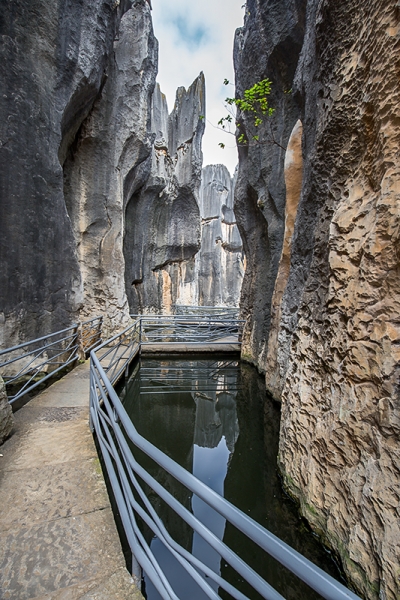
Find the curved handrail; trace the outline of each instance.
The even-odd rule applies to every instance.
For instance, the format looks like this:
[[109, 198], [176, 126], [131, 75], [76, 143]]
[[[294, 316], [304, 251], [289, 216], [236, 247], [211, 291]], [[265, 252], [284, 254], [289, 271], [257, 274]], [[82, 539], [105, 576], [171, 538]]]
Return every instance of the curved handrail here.
[[[133, 456], [126, 439], [146, 454], [176, 479], [205, 502], [257, 544], [261, 548], [276, 559], [327, 600], [357, 600], [358, 596], [237, 508], [191, 474], [139, 434], [131, 421], [106, 374], [97, 355], [97, 349], [91, 352], [91, 386], [90, 409], [92, 427], [96, 432], [106, 465], [117, 502], [131, 548], [134, 556], [139, 543], [134, 513], [135, 509], [144, 519], [132, 492], [134, 488], [143, 500], [143, 493], [134, 475], [135, 473], [144, 481], [196, 531], [201, 535], [267, 600], [282, 600], [282, 596], [247, 565], [241, 563], [240, 559], [202, 524], [148, 473], [137, 462]], [[138, 561], [156, 587], [163, 598], [174, 598], [164, 585], [163, 579], [154, 567], [154, 558], [149, 547], [145, 544], [136, 556]], [[147, 520], [160, 535], [161, 541], [182, 558], [185, 551], [179, 549], [167, 539], [162, 526], [153, 513]], [[239, 591], [234, 595], [230, 592], [235, 598], [243, 598]], [[114, 470], [113, 460], [117, 467], [118, 478]], [[195, 565], [204, 571], [205, 565]], [[215, 597], [211, 587], [210, 598]], [[191, 564], [186, 555], [185, 560]]]

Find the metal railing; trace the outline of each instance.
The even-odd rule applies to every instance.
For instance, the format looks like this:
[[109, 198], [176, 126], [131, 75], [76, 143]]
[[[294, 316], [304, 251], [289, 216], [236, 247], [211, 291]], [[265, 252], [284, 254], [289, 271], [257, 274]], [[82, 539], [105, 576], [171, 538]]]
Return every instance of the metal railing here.
[[96, 348], [96, 356], [101, 362], [108, 379], [113, 385], [118, 381], [140, 350], [141, 344], [141, 319], [137, 319], [135, 322]]
[[0, 374], [5, 382], [9, 403], [12, 404], [41, 385], [47, 380], [74, 363], [85, 355], [101, 341], [102, 317], [96, 317], [78, 324], [74, 324], [65, 329], [15, 346], [4, 350], [0, 351]]
[[230, 317], [234, 319], [238, 319], [239, 315], [239, 308], [235, 307], [227, 307], [205, 306], [198, 306], [178, 304], [174, 306], [174, 315], [189, 315], [198, 317], [221, 316]]
[[[92, 430], [95, 432], [133, 559], [133, 574], [140, 576], [139, 564], [151, 581], [163, 600], [179, 600], [140, 529], [137, 521], [138, 517], [144, 522], [189, 574], [209, 599], [221, 598], [204, 577], [230, 594], [233, 599], [245, 600], [246, 596], [184, 548], [171, 537], [138, 479], [148, 486], [196, 532], [264, 598], [270, 600], [283, 600], [282, 596], [214, 534], [139, 464], [132, 453], [131, 447], [138, 448], [195, 495], [200, 498], [259, 546], [327, 600], [357, 600], [357, 596], [218, 494], [154, 446], [138, 433], [113, 387], [108, 374], [123, 373], [123, 364], [115, 371], [108, 360], [107, 347], [119, 348], [118, 335], [91, 352], [90, 391], [90, 418]], [[126, 356], [132, 356], [135, 345], [133, 340], [131, 345], [126, 346]], [[131, 335], [129, 327], [122, 335]], [[125, 371], [130, 367], [127, 360]]]
[[141, 341], [142, 345], [160, 344], [204, 344], [209, 345], [238, 343], [244, 322], [238, 319], [229, 318], [210, 315], [203, 315], [199, 317], [194, 315], [171, 316], [155, 315], [140, 316], [141, 326]]
[[[46, 336], [0, 351], [0, 374], [4, 380], [10, 404], [12, 404], [41, 385], [47, 380], [85, 356], [102, 341], [101, 337], [103, 317], [99, 316]], [[242, 322], [213, 317], [182, 315], [184, 316], [140, 316], [124, 331], [102, 345], [102, 355], [103, 365], [107, 364], [107, 371], [110, 381], [115, 382], [124, 371], [126, 362], [131, 360], [142, 345], [191, 343], [196, 344], [229, 344], [237, 339]]]

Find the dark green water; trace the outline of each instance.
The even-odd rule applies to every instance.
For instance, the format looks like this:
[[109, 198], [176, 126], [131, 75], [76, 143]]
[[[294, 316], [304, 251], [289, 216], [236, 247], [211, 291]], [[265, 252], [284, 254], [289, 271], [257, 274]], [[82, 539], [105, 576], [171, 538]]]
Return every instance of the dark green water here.
[[[299, 517], [296, 506], [283, 492], [278, 475], [276, 459], [277, 455], [280, 413], [279, 406], [266, 395], [264, 381], [253, 367], [222, 357], [210, 360], [199, 357], [188, 360], [182, 357], [159, 360], [142, 358], [134, 372], [121, 393], [125, 407], [139, 433], [220, 494], [337, 579], [341, 577], [331, 557]], [[193, 495], [140, 452], [135, 451], [136, 457], [183, 505], [189, 509], [221, 539], [246, 561], [288, 600], [314, 600], [320, 597], [273, 559], [263, 552], [214, 511]], [[252, 600], [257, 600], [261, 597], [195, 533], [170, 510], [152, 491], [148, 489], [148, 494], [171, 535], [183, 546], [240, 589]], [[147, 528], [143, 527], [144, 534], [159, 562], [163, 567], [177, 595], [183, 600], [203, 600], [204, 594], [189, 578], [177, 562]], [[145, 590], [148, 600], [159, 600], [160, 596], [145, 576]], [[220, 591], [221, 598], [231, 598], [226, 592]]]

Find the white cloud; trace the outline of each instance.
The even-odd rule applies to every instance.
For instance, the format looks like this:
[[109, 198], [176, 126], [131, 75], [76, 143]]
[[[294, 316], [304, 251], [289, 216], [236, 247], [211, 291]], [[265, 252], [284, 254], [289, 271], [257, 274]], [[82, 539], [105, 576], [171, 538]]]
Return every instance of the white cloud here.
[[[234, 95], [234, 87], [222, 85], [225, 78], [233, 82], [233, 43], [235, 29], [243, 24], [244, 0], [200, 0], [194, 3], [187, 0], [152, 0], [153, 10], [152, 14], [155, 34], [159, 41], [159, 71], [158, 80], [162, 90], [167, 95], [169, 110], [173, 107], [176, 89], [181, 86], [188, 88], [201, 71], [205, 73], [207, 102], [207, 119], [206, 130], [203, 141], [204, 164], [224, 163], [232, 173], [237, 162], [237, 152], [234, 138], [214, 128], [210, 123], [216, 125], [220, 118], [226, 114], [223, 104], [225, 97]], [[225, 143], [227, 147], [223, 150], [218, 147], [219, 142]]]

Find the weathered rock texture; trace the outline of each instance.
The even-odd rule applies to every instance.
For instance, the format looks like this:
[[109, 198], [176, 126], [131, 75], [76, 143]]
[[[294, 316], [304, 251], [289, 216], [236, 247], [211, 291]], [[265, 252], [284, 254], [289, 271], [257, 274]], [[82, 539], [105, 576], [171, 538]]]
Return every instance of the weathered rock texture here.
[[[244, 315], [249, 315], [245, 341], [245, 356], [267, 371], [267, 386], [282, 399], [282, 413], [279, 462], [288, 490], [299, 499], [303, 514], [340, 556], [349, 579], [366, 598], [395, 600], [400, 597], [400, 464], [399, 325], [400, 303], [399, 269], [400, 133], [398, 114], [399, 100], [399, 28], [400, 6], [396, 0], [351, 0], [342, 3], [331, 0], [286, 3], [248, 0], [246, 26], [237, 34], [236, 57], [239, 91], [268, 74], [278, 88], [280, 79], [273, 76], [274, 66], [288, 72], [279, 49], [283, 39], [287, 56], [298, 57], [299, 43], [288, 31], [298, 31], [302, 9], [307, 4], [305, 38], [290, 97], [299, 107], [296, 117], [284, 119], [291, 132], [298, 116], [303, 124], [303, 177], [292, 243], [289, 275], [280, 305], [275, 302], [282, 294], [282, 275], [288, 256], [282, 223], [282, 202], [277, 213], [256, 207], [267, 200], [272, 181], [264, 176], [273, 173], [284, 198], [283, 157], [255, 148], [242, 149], [235, 211], [247, 254], [249, 271], [245, 278], [243, 297]], [[259, 62], [267, 67], [250, 71], [250, 48], [258, 49]], [[274, 119], [281, 119], [278, 99], [271, 99], [278, 106]], [[258, 287], [262, 287], [266, 299], [263, 304]], [[293, 194], [287, 186], [288, 202]], [[271, 332], [271, 305], [274, 312]]]
[[13, 416], [11, 406], [8, 401], [5, 385], [3, 380], [0, 375], [0, 443], [1, 445], [11, 432], [13, 427]]
[[[106, 310], [113, 316], [128, 306], [124, 296], [121, 228], [121, 206], [131, 184], [132, 172], [150, 152], [146, 128], [149, 111], [148, 97], [152, 90], [156, 68], [156, 45], [151, 28], [150, 8], [145, 0], [110, 2], [104, 0], [49, 3], [41, 0], [2, 2], [0, 8], [0, 74], [2, 93], [0, 99], [0, 219], [2, 228], [0, 255], [0, 304], [1, 344], [6, 346], [56, 330], [76, 319], [85, 301], [83, 315]], [[88, 258], [83, 268], [83, 253]]]
[[157, 43], [153, 35], [150, 11], [146, 2], [137, 2], [121, 18], [108, 65], [107, 75], [100, 93], [89, 115], [83, 123], [64, 164], [64, 181], [65, 199], [75, 237], [83, 289], [83, 300], [82, 315], [103, 314], [110, 332], [127, 322], [129, 311], [125, 288], [125, 265], [123, 251], [124, 211], [137, 187], [143, 184], [143, 179], [149, 172], [149, 158], [151, 154], [151, 137], [149, 133], [151, 97], [154, 89], [157, 66]]
[[303, 170], [303, 162], [301, 142], [303, 129], [301, 121], [299, 119], [294, 127], [289, 140], [285, 157], [284, 172], [286, 191], [285, 225], [282, 251], [271, 304], [271, 319], [268, 343], [268, 349], [265, 370], [265, 375], [268, 389], [275, 399], [280, 400], [282, 380], [281, 374], [277, 358], [280, 348], [278, 339], [282, 315], [282, 300], [289, 276], [293, 233], [302, 186]]
[[191, 303], [207, 306], [238, 306], [244, 271], [244, 255], [241, 240], [233, 210], [233, 194], [236, 180], [231, 178], [228, 169], [223, 165], [210, 165], [203, 168], [200, 192], [201, 237], [201, 247], [196, 257], [196, 276], [197, 288]]
[[149, 171], [141, 187], [132, 187], [126, 208], [124, 250], [126, 265], [125, 278], [130, 307], [133, 312], [169, 312], [176, 301], [193, 297], [196, 288], [195, 275], [195, 256], [200, 247], [200, 232], [199, 191], [201, 178], [202, 158], [201, 143], [204, 130], [205, 100], [205, 84], [202, 72], [187, 91], [184, 87], [178, 88], [173, 112], [169, 115], [166, 99], [158, 85], [153, 96], [151, 129], [154, 133], [152, 155], [148, 162]]
[[[243, 337], [243, 356], [264, 371], [271, 318], [271, 302], [281, 254], [285, 221], [285, 193], [284, 170], [285, 149], [294, 126], [300, 115], [300, 109], [293, 95], [288, 92], [291, 88], [304, 36], [305, 0], [295, 0], [289, 3], [278, 0], [259, 2], [248, 0], [246, 7], [245, 26], [236, 32], [234, 55], [237, 94], [241, 95], [256, 82], [268, 77], [274, 82], [269, 103], [276, 109], [274, 116], [256, 129], [253, 124], [254, 119], [244, 114], [240, 118], [241, 125], [240, 130], [250, 141], [246, 146], [239, 146], [239, 166], [235, 197], [235, 213], [246, 256], [246, 271], [243, 283], [241, 301], [241, 312], [246, 321]], [[252, 135], [259, 135], [260, 143], [252, 141]]]
[[[174, 303], [197, 303], [199, 296], [195, 255], [200, 248], [201, 226], [199, 199], [202, 163], [201, 141], [204, 129], [205, 85], [202, 73], [188, 91], [179, 87], [171, 116], [159, 88], [155, 88], [158, 46], [153, 34], [149, 3], [145, 0], [99, 0], [49, 4], [41, 0], [18, 0], [0, 6], [0, 75], [3, 92], [0, 99], [0, 216], [2, 227], [0, 258], [0, 346], [7, 347], [63, 328], [76, 320], [102, 314], [104, 318], [104, 336], [129, 323], [129, 311], [169, 311]], [[239, 242], [232, 226], [225, 237], [227, 273], [236, 259], [228, 246]], [[232, 303], [237, 290], [226, 287], [226, 303]], [[219, 302], [221, 294], [208, 288], [207, 298]], [[225, 258], [216, 245], [217, 261]]]

